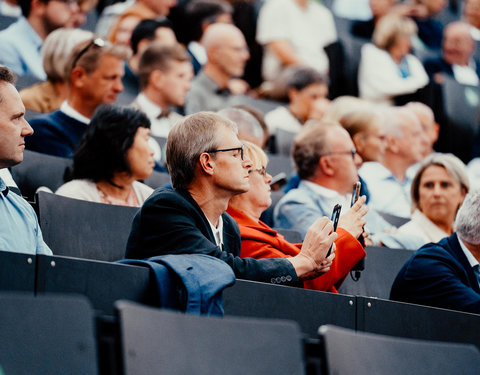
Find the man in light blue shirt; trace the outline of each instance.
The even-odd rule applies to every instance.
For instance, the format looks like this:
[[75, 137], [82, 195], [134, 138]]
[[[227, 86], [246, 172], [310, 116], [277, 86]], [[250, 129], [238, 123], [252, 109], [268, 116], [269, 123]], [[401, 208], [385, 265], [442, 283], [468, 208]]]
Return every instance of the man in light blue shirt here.
[[17, 75], [24, 76], [31, 76], [43, 80], [47, 79], [43, 68], [42, 59], [40, 52], [43, 42], [49, 33], [60, 27], [68, 27], [75, 14], [79, 12], [78, 0], [27, 0], [20, 2], [23, 16], [4, 30], [0, 32], [0, 62], [14, 71]]
[[[4, 181], [0, 177], [0, 250], [31, 254], [53, 254], [48, 246], [44, 243], [36, 215], [31, 206], [21, 197], [8, 189]], [[24, 138], [34, 132], [24, 117], [25, 109], [18, 93], [13, 84], [15, 75], [7, 68], [0, 65], [0, 168], [7, 168], [19, 163], [23, 160], [23, 152], [25, 147]]]
[[382, 161], [365, 163], [359, 170], [359, 174], [367, 184], [370, 194], [369, 207], [383, 213], [405, 218], [409, 218], [411, 214], [410, 185], [416, 171], [410, 167], [422, 160], [425, 148], [428, 147], [428, 139], [422, 129], [420, 121], [410, 109], [403, 107], [387, 109], [384, 115], [384, 126], [387, 145]]

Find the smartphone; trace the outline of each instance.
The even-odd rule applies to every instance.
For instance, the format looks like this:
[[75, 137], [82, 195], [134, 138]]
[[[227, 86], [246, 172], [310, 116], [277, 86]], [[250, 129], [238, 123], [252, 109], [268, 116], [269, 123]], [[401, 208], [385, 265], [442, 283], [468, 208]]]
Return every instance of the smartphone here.
[[351, 206], [352, 206], [355, 204], [359, 197], [361, 188], [361, 182], [358, 181], [354, 183], [352, 195]]
[[[359, 197], [361, 186], [361, 182], [358, 181], [354, 183], [352, 195], [351, 206], [352, 206], [355, 204]], [[358, 240], [363, 247], [365, 247], [365, 244], [363, 234], [363, 230], [362, 233], [358, 239]]]
[[286, 184], [288, 179], [287, 180], [287, 175], [283, 172], [281, 172], [272, 177], [272, 181], [270, 182], [270, 186], [277, 184], [280, 187]]
[[[333, 209], [331, 219], [333, 223], [333, 230], [335, 233], [338, 225], [338, 223], [342, 206], [340, 204], [336, 204]], [[330, 256], [333, 247], [333, 243], [327, 253], [327, 257]]]

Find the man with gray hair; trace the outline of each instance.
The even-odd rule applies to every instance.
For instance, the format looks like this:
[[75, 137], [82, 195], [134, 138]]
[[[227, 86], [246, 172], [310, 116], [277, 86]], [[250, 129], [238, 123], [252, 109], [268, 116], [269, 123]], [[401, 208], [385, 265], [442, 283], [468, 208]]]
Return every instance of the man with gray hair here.
[[418, 250], [399, 272], [392, 287], [390, 299], [404, 302], [420, 304], [480, 314], [480, 272], [479, 268], [480, 254], [480, 190], [468, 193], [458, 212], [454, 226], [455, 232], [449, 237], [443, 239], [437, 243], [429, 243]]
[[415, 171], [409, 168], [423, 159], [423, 152], [428, 146], [427, 136], [423, 131], [419, 120], [410, 109], [403, 107], [396, 107], [384, 111], [382, 116], [386, 135], [386, 150], [381, 162], [372, 162], [364, 163], [360, 169], [359, 174], [368, 186], [370, 194], [369, 207], [379, 212], [405, 218], [409, 218], [411, 214], [410, 187]]
[[211, 112], [201, 112], [187, 117], [170, 131], [167, 143], [167, 165], [172, 181], [173, 189], [164, 188], [158, 189], [149, 197], [135, 217], [126, 250], [126, 258], [140, 259], [169, 254], [202, 254], [219, 258], [231, 266], [237, 278], [287, 285], [300, 285], [303, 279], [316, 277], [329, 270], [333, 256], [326, 257], [328, 250], [338, 236], [333, 231], [333, 225], [327, 217], [318, 218], [306, 236], [300, 253], [295, 258], [267, 259], [240, 258], [240, 234], [238, 226], [226, 212], [229, 200], [235, 195], [245, 192], [250, 188], [249, 178], [252, 162], [243, 154], [243, 146], [237, 136], [237, 126], [231, 121]]

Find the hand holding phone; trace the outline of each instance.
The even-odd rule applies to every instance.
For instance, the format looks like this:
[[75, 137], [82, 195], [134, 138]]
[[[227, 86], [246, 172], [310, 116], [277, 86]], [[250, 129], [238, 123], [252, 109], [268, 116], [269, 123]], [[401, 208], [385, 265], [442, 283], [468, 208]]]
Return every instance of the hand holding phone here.
[[[331, 219], [333, 223], [333, 231], [336, 232], [337, 227], [340, 216], [341, 208], [343, 207], [339, 204], [336, 204], [333, 209]], [[333, 244], [332, 244], [327, 253], [326, 257], [330, 256], [333, 246]]]
[[[361, 182], [358, 181], [354, 183], [352, 195], [351, 206], [353, 206], [357, 201], [359, 197], [361, 188]], [[365, 244], [363, 235], [363, 231], [362, 229], [362, 233], [358, 239], [358, 240], [363, 247], [365, 247]]]

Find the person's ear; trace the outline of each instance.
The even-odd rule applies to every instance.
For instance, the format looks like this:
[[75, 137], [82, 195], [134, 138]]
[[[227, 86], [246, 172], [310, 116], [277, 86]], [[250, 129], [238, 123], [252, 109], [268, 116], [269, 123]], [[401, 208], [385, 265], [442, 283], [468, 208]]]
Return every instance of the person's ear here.
[[204, 173], [208, 174], [210, 176], [214, 174], [215, 166], [215, 162], [213, 158], [210, 154], [206, 153], [202, 153], [199, 159], [200, 167]]
[[161, 89], [161, 86], [163, 86], [163, 78], [164, 76], [162, 71], [161, 73], [161, 71], [157, 69], [151, 72], [149, 79], [149, 84], [151, 84], [157, 89]]
[[387, 135], [386, 138], [386, 150], [388, 150], [393, 153], [398, 153], [399, 149], [398, 142], [399, 140], [400, 139], [390, 135]]
[[320, 157], [317, 167], [323, 175], [330, 176], [330, 177], [334, 176], [335, 172], [334, 165], [330, 162], [330, 158], [326, 157]]
[[356, 149], [358, 153], [363, 154], [365, 141], [366, 137], [364, 133], [357, 133], [353, 135], [352, 139]]
[[72, 87], [81, 88], [85, 87], [86, 85], [90, 85], [90, 83], [86, 82], [87, 74], [87, 73], [84, 68], [80, 66], [76, 66], [72, 71], [70, 77], [70, 83]]

